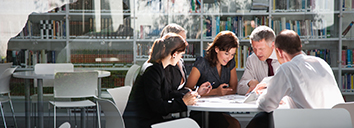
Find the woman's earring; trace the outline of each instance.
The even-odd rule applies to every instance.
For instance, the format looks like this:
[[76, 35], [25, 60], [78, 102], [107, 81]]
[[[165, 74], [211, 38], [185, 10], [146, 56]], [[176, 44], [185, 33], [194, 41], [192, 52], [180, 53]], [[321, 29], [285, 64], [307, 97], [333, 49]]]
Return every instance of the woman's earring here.
[[175, 56], [172, 57], [175, 59]]

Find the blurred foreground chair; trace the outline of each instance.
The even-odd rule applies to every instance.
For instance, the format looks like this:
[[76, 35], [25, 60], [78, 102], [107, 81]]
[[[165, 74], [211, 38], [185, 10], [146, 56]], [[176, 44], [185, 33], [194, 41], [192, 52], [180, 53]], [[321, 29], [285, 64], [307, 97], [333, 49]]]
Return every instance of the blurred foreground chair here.
[[71, 126], [69, 122], [65, 122], [63, 123], [58, 127], [61, 128], [71, 128]]
[[[125, 77], [124, 84], [125, 82], [124, 86], [130, 86], [132, 87], [136, 78], [139, 73], [141, 66], [140, 66], [136, 64], [135, 64], [131, 66], [128, 71]], [[113, 95], [112, 94], [114, 93], [110, 93], [108, 90], [110, 89], [107, 89], [108, 93], [110, 94], [108, 94], [103, 91], [101, 97], [104, 98], [110, 99], [111, 98], [113, 99], [116, 104], [117, 104], [113, 97], [112, 97]], [[130, 92], [129, 90], [128, 97], [130, 93]], [[120, 108], [122, 107], [117, 106]]]
[[124, 113], [129, 97], [132, 87], [130, 86], [122, 86], [124, 87], [119, 87], [108, 89], [107, 90], [112, 97], [115, 104], [123, 116], [123, 114]]
[[340, 103], [332, 107], [335, 108], [343, 108], [346, 109], [350, 114], [353, 127], [354, 125], [354, 102], [347, 102], [343, 103]]
[[15, 115], [12, 102], [11, 100], [10, 91], [10, 82], [12, 75], [16, 68], [8, 68], [1, 74], [0, 79], [0, 93], [1, 97], [0, 98], [0, 108], [4, 125], [5, 128], [7, 128], [6, 119], [5, 121], [4, 111], [2, 107], [2, 104], [5, 102], [9, 102], [12, 113], [13, 120], [16, 128], [17, 128], [17, 124]]
[[98, 94], [97, 90], [98, 72], [58, 72], [55, 74], [54, 85], [54, 95], [55, 101], [50, 101], [50, 102], [54, 107], [54, 127], [58, 127], [56, 125], [56, 108], [81, 108], [81, 117], [82, 125], [85, 125], [84, 120], [83, 118], [85, 113], [84, 112], [86, 107], [93, 107], [97, 105], [93, 102], [89, 100], [85, 100], [65, 101], [56, 101], [57, 99], [64, 98], [81, 98], [79, 99], [92, 97], [96, 98], [97, 94]]
[[200, 128], [199, 126], [193, 119], [189, 118], [179, 118], [181, 119], [177, 119], [169, 121], [159, 123], [151, 125], [152, 128]]
[[112, 101], [105, 99], [100, 99], [99, 98], [98, 103], [100, 107], [103, 112], [105, 121], [105, 128], [125, 128], [124, 119], [123, 121], [122, 114], [117, 107]]
[[353, 128], [350, 115], [348, 111], [342, 108], [335, 108], [333, 109], [277, 109], [273, 112], [274, 126], [276, 128]]
[[131, 66], [128, 71], [125, 77], [125, 82], [124, 86], [133, 86], [134, 83], [136, 78], [139, 73], [141, 66], [140, 66], [136, 64], [135, 64]]

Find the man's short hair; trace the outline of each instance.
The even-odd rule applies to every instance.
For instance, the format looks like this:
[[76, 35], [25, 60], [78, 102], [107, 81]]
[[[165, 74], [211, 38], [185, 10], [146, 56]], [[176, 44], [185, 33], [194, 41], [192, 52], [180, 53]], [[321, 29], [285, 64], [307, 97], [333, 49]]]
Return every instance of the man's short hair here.
[[274, 31], [270, 28], [266, 26], [259, 26], [255, 28], [252, 32], [250, 36], [250, 42], [252, 46], [252, 41], [258, 41], [256, 42], [263, 40], [264, 38], [267, 43], [270, 47], [272, 43], [275, 39], [275, 35]]
[[283, 30], [276, 36], [275, 43], [275, 48], [278, 48], [284, 51], [289, 54], [294, 54], [298, 52], [301, 52], [301, 42], [300, 38], [296, 32], [292, 30]]

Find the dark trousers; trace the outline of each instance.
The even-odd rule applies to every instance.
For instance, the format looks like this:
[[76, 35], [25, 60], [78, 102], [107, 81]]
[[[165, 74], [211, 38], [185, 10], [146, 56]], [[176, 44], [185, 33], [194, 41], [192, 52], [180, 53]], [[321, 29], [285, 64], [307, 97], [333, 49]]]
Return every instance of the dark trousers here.
[[261, 113], [257, 113], [249, 123], [246, 128], [274, 128], [273, 113], [273, 112], [268, 113], [266, 112], [259, 112]]

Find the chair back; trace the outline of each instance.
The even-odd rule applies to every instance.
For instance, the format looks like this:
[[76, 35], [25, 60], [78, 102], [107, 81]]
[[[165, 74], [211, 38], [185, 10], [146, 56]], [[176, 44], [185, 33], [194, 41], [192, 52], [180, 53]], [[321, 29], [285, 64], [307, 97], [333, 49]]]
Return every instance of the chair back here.
[[72, 63], [44, 63], [42, 64], [36, 64], [34, 68], [34, 72], [37, 74], [53, 74], [57, 72], [72, 72], [74, 71], [74, 67]]
[[108, 92], [111, 96], [115, 104], [118, 108], [122, 115], [124, 113], [129, 97], [132, 87], [130, 86], [122, 86], [124, 87], [119, 87], [108, 89], [107, 90]]
[[71, 128], [71, 126], [69, 122], [65, 122], [58, 127], [60, 128]]
[[274, 120], [274, 124], [275, 128], [308, 128], [335, 128], [333, 127], [342, 128], [353, 128], [352, 125], [350, 115], [348, 111], [342, 108], [336, 108], [334, 109], [276, 109], [273, 113]]
[[54, 98], [76, 98], [93, 97], [97, 96], [98, 72], [93, 71], [95, 72], [58, 72], [55, 74], [54, 85]]
[[343, 103], [340, 103], [334, 106], [333, 108], [343, 108], [346, 109], [350, 114], [353, 127], [354, 125], [354, 102], [347, 102]]
[[6, 69], [11, 68], [11, 67], [13, 63], [12, 62], [10, 63], [0, 63], [0, 73], [1, 75], [3, 71], [4, 72]]
[[[57, 72], [72, 72], [74, 71], [74, 67], [72, 63], [42, 63], [40, 64], [36, 64], [34, 68], [34, 72], [37, 74], [53, 74]], [[54, 85], [54, 80], [50, 79], [44, 79], [43, 82], [43, 87], [53, 87]], [[37, 87], [37, 81], [35, 78], [34, 83], [34, 87]]]
[[8, 68], [1, 74], [0, 75], [0, 94], [10, 93], [10, 82], [12, 75], [16, 68]]
[[180, 118], [182, 119], [177, 119], [170, 121], [163, 122], [151, 125], [152, 128], [200, 128], [199, 126], [193, 119], [189, 118]]
[[136, 64], [135, 64], [131, 66], [128, 71], [125, 77], [125, 86], [133, 86], [134, 82], [136, 78], [139, 73], [140, 69], [141, 66], [140, 66]]
[[106, 128], [115, 128], [113, 127], [120, 128], [125, 128], [125, 125], [123, 120], [122, 115], [118, 108], [117, 107], [112, 101], [105, 99], [100, 99], [97, 101], [100, 106], [100, 107], [104, 114], [105, 118], [105, 124]]

